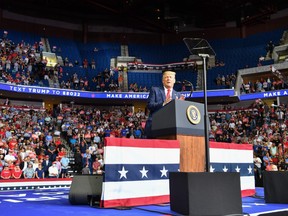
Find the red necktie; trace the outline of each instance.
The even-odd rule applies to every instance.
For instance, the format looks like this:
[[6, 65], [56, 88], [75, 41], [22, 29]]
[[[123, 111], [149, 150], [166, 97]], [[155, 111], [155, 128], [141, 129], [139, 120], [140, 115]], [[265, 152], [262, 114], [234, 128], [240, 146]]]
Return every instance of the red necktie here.
[[169, 99], [170, 97], [170, 91], [172, 90], [168, 89], [167, 90], [166, 99]]

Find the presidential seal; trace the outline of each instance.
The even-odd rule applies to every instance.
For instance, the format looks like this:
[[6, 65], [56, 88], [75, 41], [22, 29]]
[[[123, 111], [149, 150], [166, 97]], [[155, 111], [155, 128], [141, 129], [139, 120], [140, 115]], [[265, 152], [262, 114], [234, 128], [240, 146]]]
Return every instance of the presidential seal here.
[[199, 123], [200, 123], [201, 117], [200, 111], [199, 110], [196, 106], [192, 105], [190, 105], [187, 109], [186, 113], [187, 115], [188, 120], [193, 124], [195, 125]]

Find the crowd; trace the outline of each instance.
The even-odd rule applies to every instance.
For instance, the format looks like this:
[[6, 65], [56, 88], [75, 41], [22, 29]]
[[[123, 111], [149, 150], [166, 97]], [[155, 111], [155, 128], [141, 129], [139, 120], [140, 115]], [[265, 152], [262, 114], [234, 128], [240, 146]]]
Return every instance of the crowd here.
[[235, 86], [236, 82], [236, 74], [232, 73], [233, 74], [222, 75], [218, 74], [217, 79], [216, 77], [216, 82], [217, 86], [221, 86], [226, 88], [230, 88], [230, 89]]
[[288, 171], [288, 135], [287, 131], [288, 119], [288, 106], [284, 104], [279, 106], [275, 105], [270, 106], [258, 98], [249, 109], [243, 110], [226, 110], [222, 112], [216, 112], [210, 115], [211, 130], [208, 138], [213, 141], [222, 142], [244, 144], [252, 144], [254, 153], [254, 166], [256, 184], [261, 185], [262, 180], [262, 173], [264, 170], [269, 171], [277, 170], [284, 171]]
[[[69, 177], [68, 168], [76, 173], [91, 174], [103, 174], [105, 164], [103, 156], [104, 137], [113, 137], [137, 139], [145, 138], [142, 130], [147, 116], [143, 110], [135, 110], [129, 106], [101, 107], [64, 105], [53, 112], [49, 111], [16, 108], [11, 105], [3, 105], [0, 111], [0, 170], [2, 179], [35, 178], [62, 178]], [[263, 170], [287, 170], [288, 164], [288, 136], [286, 130], [288, 122], [287, 105], [275, 106], [270, 106], [257, 99], [250, 108], [238, 110], [223, 110], [209, 113], [211, 129], [209, 135], [211, 141], [253, 145], [254, 151], [255, 175], [257, 182], [261, 181]], [[70, 162], [73, 157], [73, 164]]]
[[[104, 71], [96, 72], [96, 64], [94, 58], [90, 64], [86, 58], [80, 66], [78, 63], [74, 65], [69, 61], [67, 57], [66, 57], [64, 62], [64, 66], [74, 67], [75, 71], [71, 76], [67, 72], [65, 75], [64, 69], [60, 66], [59, 66], [61, 73], [57, 77], [59, 81], [60, 85], [59, 86], [60, 88], [69, 89], [89, 91], [111, 91], [116, 92], [120, 90], [117, 77], [113, 75], [118, 72], [118, 68], [109, 68], [111, 69], [106, 68]], [[82, 71], [82, 67], [83, 68], [85, 72]], [[93, 76], [90, 81], [90, 77]], [[77, 72], [81, 71], [81, 73]]]
[[284, 81], [276, 78], [270, 77], [266, 78], [261, 78], [258, 80], [257, 80], [254, 82], [251, 81], [243, 82], [241, 87], [240, 88], [240, 93], [242, 94], [246, 94], [259, 92], [263, 92], [275, 90], [279, 90], [287, 88], [287, 86]]
[[39, 110], [39, 109], [16, 108], [9, 105], [1, 107], [0, 116], [0, 163], [1, 179], [8, 179], [12, 178], [16, 179], [23, 178], [27, 179], [32, 178], [45, 178], [68, 177], [68, 172], [69, 160], [66, 154], [67, 152], [65, 146], [61, 141], [60, 133], [54, 125], [53, 120], [52, 113]]
[[[15, 107], [12, 105], [3, 105], [0, 111], [0, 170], [2, 179], [35, 178], [64, 178], [69, 177], [68, 169], [79, 174], [102, 174], [104, 165], [103, 150], [104, 137], [111, 137], [142, 138], [142, 124], [145, 119], [145, 113], [141, 110], [133, 111], [132, 107], [127, 106], [123, 107], [113, 107], [100, 109], [96, 107], [75, 106], [67, 105], [60, 108], [60, 106], [53, 112], [46, 110], [39, 110]], [[70, 163], [73, 157], [74, 164]]]
[[[57, 63], [54, 68], [52, 67], [47, 67], [48, 59], [40, 57], [44, 47], [41, 41], [30, 44], [23, 41], [16, 43], [8, 38], [8, 31], [4, 31], [2, 38], [0, 38], [0, 82], [12, 84], [44, 86], [45, 79], [48, 85], [50, 80], [54, 85], [49, 87], [89, 91], [109, 91], [116, 92], [120, 91], [123, 84], [123, 79], [120, 72], [127, 71], [127, 67], [121, 66], [104, 70], [99, 72], [96, 69], [96, 63], [94, 59], [89, 62], [86, 57], [81, 64], [75, 59], [74, 65], [66, 56], [63, 61], [64, 67]], [[71, 75], [65, 72], [65, 67], [74, 67], [76, 72]], [[129, 88], [129, 91], [146, 91], [146, 87], [140, 88], [136, 88], [134, 84], [133, 88]], [[85, 74], [81, 75], [78, 72], [84, 68]], [[118, 77], [113, 74], [120, 74]], [[88, 75], [88, 71], [93, 72]], [[91, 75], [93, 78], [90, 80]]]
[[37, 80], [41, 80], [44, 79], [44, 76], [50, 73], [50, 70], [44, 70], [48, 59], [43, 59], [37, 58], [37, 54], [39, 56], [43, 49], [43, 44], [40, 42], [36, 42], [33, 44], [29, 44], [22, 41], [18, 43], [14, 43], [13, 41], [8, 38], [8, 32], [4, 31], [4, 33], [0, 41], [0, 81], [2, 82], [19, 84], [26, 85], [33, 85], [38, 84]]
[[[64, 67], [58, 64], [53, 68], [49, 67], [46, 67], [48, 59], [40, 57], [44, 47], [41, 41], [33, 44], [26, 43], [23, 41], [16, 43], [8, 38], [8, 32], [5, 31], [0, 41], [1, 46], [0, 47], [0, 82], [24, 85], [31, 85], [44, 86], [45, 80], [51, 80], [56, 84], [52, 87], [58, 88], [91, 91], [105, 91], [120, 92], [123, 86], [123, 77], [120, 72], [127, 71], [127, 67], [121, 66], [114, 68], [106, 69], [101, 72], [97, 72], [95, 60], [92, 58], [90, 62], [85, 58], [81, 64], [75, 59], [74, 65], [66, 56], [64, 59], [64, 66], [69, 67], [74, 67], [76, 72], [71, 75], [66, 75]], [[254, 82], [249, 81], [241, 85], [241, 93], [249, 93], [281, 89], [284, 87], [284, 83], [278, 79], [274, 80], [272, 77], [265, 79], [261, 79]], [[236, 74], [229, 74], [225, 76], [219, 74], [216, 80], [217, 86], [220, 86], [230, 88], [234, 87], [236, 82]], [[128, 90], [132, 92], [148, 92], [146, 86], [138, 86], [137, 83], [131, 83]], [[77, 71], [81, 67], [86, 71], [84, 76], [78, 75]], [[95, 75], [90, 79], [91, 74], [87, 75], [89, 67]], [[222, 62], [216, 62], [216, 66], [222, 66], [225, 64]], [[116, 73], [118, 77], [114, 77]]]

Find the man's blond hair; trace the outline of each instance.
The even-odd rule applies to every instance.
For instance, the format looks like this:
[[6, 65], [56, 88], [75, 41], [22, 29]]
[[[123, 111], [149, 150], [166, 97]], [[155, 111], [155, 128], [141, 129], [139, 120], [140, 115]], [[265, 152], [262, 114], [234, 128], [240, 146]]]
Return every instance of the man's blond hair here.
[[171, 75], [176, 76], [176, 73], [173, 71], [164, 71], [162, 75], [165, 76], [166, 74], [170, 74]]

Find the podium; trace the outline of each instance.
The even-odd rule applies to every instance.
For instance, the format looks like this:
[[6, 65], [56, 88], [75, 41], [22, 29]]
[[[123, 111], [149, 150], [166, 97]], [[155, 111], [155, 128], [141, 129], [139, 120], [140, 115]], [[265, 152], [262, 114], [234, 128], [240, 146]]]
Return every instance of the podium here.
[[178, 100], [174, 100], [153, 114], [152, 126], [152, 130], [153, 134], [157, 139], [161, 139], [178, 140], [180, 143], [180, 172], [201, 172], [205, 171], [205, 150], [204, 111], [204, 106], [203, 104], [187, 101]]
[[240, 173], [209, 173], [209, 170], [205, 170], [206, 166], [205, 124], [204, 111], [204, 105], [199, 103], [178, 100], [174, 100], [152, 115], [152, 129], [153, 135], [160, 139], [175, 139], [179, 141], [180, 145], [180, 172], [169, 172], [170, 205], [171, 210], [181, 214], [195, 216], [203, 215], [204, 216], [227, 215], [235, 214], [242, 215], [242, 205], [241, 194]]

